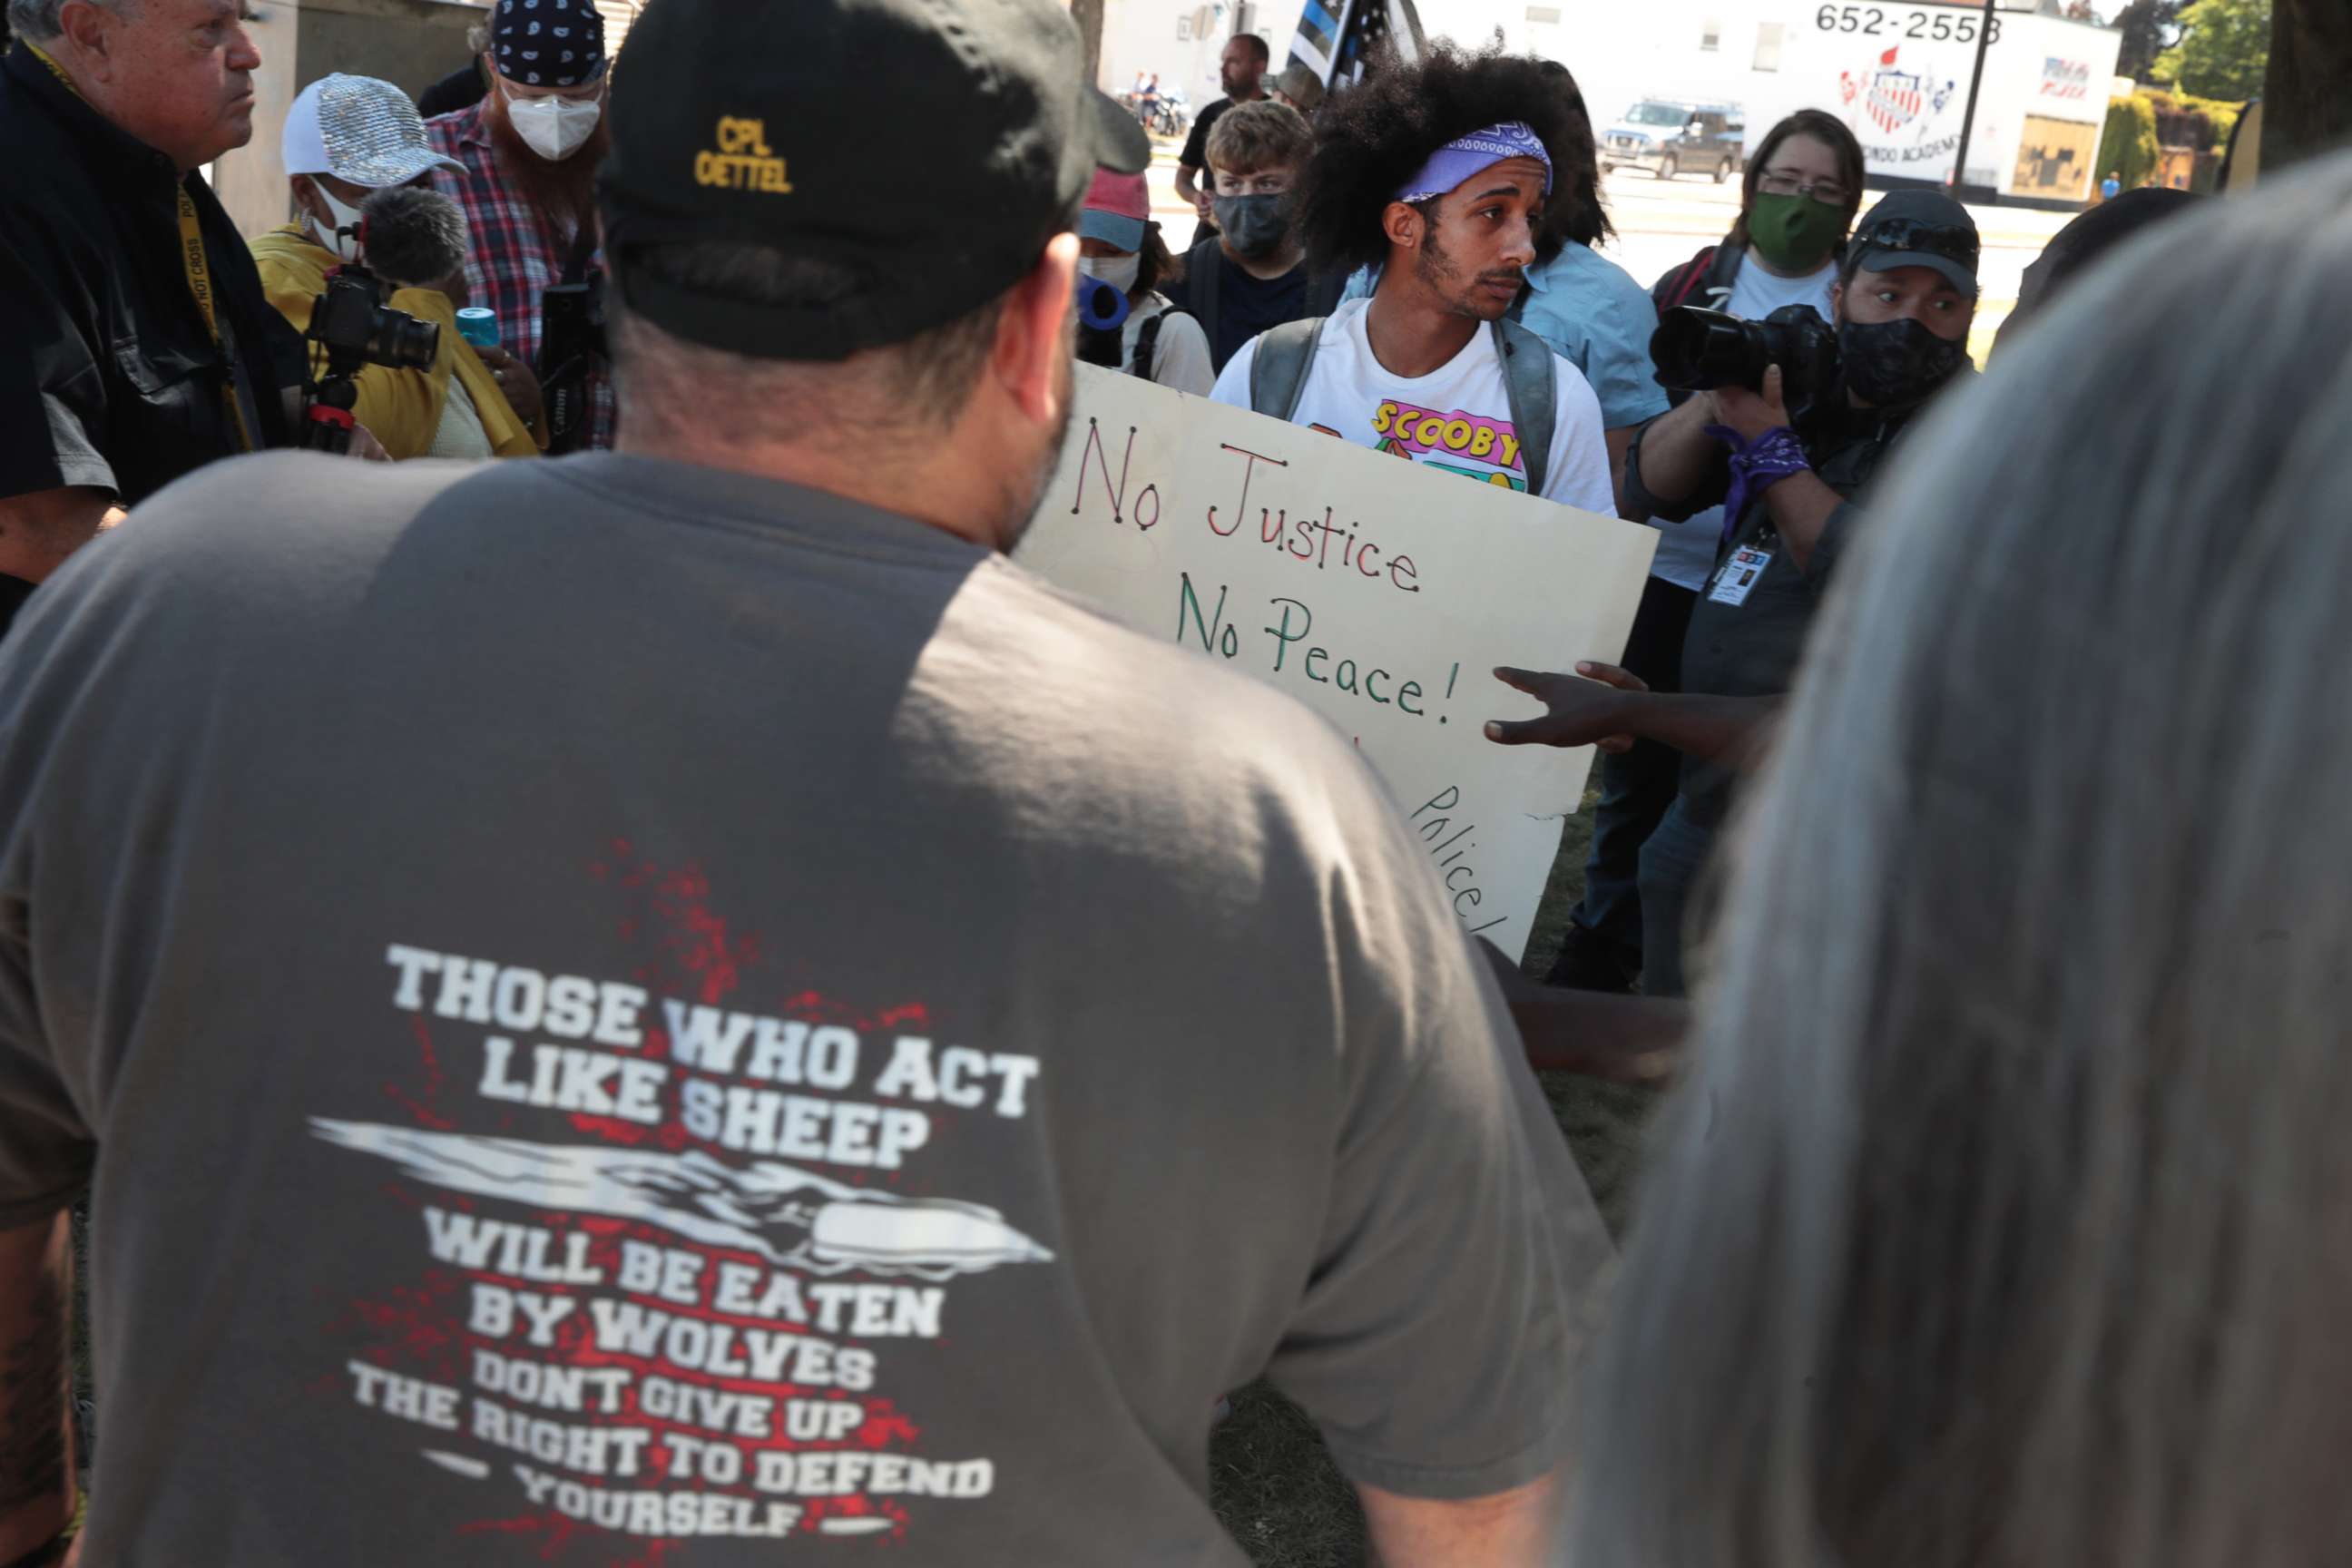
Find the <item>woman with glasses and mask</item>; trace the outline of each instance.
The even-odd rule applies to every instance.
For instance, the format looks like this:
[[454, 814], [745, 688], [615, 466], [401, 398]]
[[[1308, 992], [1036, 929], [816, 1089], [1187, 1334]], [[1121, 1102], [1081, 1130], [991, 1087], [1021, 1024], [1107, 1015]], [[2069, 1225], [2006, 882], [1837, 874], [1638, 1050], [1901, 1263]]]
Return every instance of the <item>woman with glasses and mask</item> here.
[[1775, 124], [1759, 143], [1744, 174], [1741, 213], [1723, 244], [1706, 248], [1659, 279], [1652, 293], [1660, 312], [1685, 304], [1720, 310], [1752, 321], [1789, 303], [1811, 304], [1827, 321], [1838, 255], [1864, 197], [1864, 153], [1852, 131], [1832, 113], [1811, 109], [1797, 111]]

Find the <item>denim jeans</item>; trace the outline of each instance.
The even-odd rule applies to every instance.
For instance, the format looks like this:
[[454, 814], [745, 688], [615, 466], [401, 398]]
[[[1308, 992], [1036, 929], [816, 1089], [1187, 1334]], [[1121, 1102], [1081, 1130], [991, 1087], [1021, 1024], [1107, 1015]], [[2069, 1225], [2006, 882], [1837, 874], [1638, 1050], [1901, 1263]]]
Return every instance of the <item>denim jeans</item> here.
[[1639, 887], [1643, 933], [1643, 992], [1645, 995], [1676, 997], [1686, 994], [1685, 948], [1699, 933], [1692, 931], [1693, 917], [1702, 915], [1694, 897], [1711, 858], [1717, 835], [1714, 830], [1691, 821], [1684, 800], [1678, 797], [1640, 850]]
[[[1601, 757], [1601, 794], [1586, 866], [1584, 897], [1571, 918], [1581, 929], [1607, 941], [1631, 970], [1644, 967], [1644, 923], [1639, 885], [1641, 849], [1676, 797], [1681, 754], [1657, 742], [1643, 741], [1624, 753]], [[1648, 579], [1620, 664], [1660, 692], [1678, 691], [1682, 646], [1696, 595], [1663, 579]]]

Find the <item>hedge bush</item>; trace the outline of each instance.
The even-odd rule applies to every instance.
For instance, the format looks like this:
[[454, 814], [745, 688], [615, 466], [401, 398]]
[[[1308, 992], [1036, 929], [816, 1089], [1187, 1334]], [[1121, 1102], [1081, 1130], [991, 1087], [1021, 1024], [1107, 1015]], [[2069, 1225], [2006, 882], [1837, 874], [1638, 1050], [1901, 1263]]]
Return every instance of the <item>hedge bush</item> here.
[[2136, 93], [2128, 98], [2111, 100], [2095, 169], [2095, 179], [2104, 179], [2109, 171], [2116, 173], [2125, 189], [2133, 189], [2153, 177], [2158, 164], [2158, 146], [2156, 107], [2146, 93]]

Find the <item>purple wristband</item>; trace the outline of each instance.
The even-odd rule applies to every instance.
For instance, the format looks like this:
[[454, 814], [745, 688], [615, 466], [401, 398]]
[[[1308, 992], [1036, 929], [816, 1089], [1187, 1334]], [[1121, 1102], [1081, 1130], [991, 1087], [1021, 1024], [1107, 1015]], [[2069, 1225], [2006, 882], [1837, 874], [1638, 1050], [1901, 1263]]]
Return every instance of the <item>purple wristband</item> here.
[[1783, 479], [1811, 468], [1800, 440], [1788, 426], [1774, 426], [1748, 442], [1727, 426], [1709, 425], [1706, 431], [1730, 448], [1731, 480], [1726, 495], [1722, 541], [1732, 539], [1749, 501]]

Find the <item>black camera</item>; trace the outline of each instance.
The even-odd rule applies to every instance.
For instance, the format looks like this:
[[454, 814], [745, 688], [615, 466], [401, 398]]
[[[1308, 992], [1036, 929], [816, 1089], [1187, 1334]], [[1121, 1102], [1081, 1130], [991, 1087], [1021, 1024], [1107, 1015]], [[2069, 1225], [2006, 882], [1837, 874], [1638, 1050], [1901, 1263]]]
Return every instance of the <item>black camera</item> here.
[[1835, 380], [1839, 363], [1836, 332], [1811, 306], [1797, 304], [1780, 307], [1760, 321], [1747, 321], [1721, 311], [1685, 306], [1666, 310], [1650, 343], [1657, 383], [1670, 390], [1689, 392], [1737, 386], [1760, 393], [1767, 368], [1777, 363], [1781, 369], [1783, 402], [1792, 416], [1801, 416]]
[[608, 360], [604, 292], [604, 276], [601, 269], [587, 268], [579, 281], [558, 282], [542, 290], [541, 352], [537, 372], [541, 384], [548, 434], [547, 452], [556, 456], [575, 449], [586, 434], [592, 405], [588, 383], [591, 373]]
[[331, 362], [340, 354], [363, 363], [396, 369], [429, 369], [437, 354], [440, 326], [382, 304], [382, 284], [365, 268], [347, 265], [327, 279], [326, 292], [315, 300], [308, 337], [326, 347]]
[[437, 358], [441, 326], [383, 305], [382, 283], [364, 267], [348, 263], [328, 276], [325, 291], [315, 299], [306, 337], [325, 351], [325, 372], [317, 377], [301, 443], [308, 449], [341, 453], [349, 450], [356, 397], [355, 373], [369, 363], [394, 369], [428, 369]]

